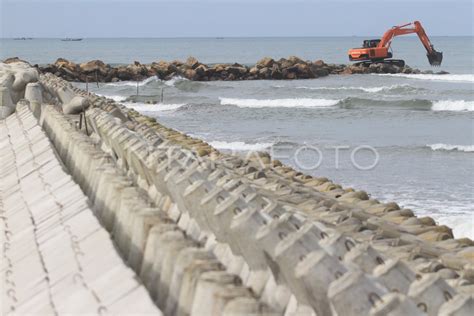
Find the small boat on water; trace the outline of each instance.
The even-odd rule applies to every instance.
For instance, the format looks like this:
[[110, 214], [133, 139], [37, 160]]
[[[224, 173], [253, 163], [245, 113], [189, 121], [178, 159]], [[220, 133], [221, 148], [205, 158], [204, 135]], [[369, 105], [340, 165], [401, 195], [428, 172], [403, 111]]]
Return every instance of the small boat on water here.
[[61, 39], [61, 41], [81, 41], [84, 39], [80, 38], [63, 38], [65, 39]]

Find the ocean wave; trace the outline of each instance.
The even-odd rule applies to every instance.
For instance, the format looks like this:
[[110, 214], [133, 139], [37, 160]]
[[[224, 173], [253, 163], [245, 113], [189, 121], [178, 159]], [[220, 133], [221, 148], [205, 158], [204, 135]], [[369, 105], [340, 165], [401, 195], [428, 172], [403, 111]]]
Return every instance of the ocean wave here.
[[[322, 91], [337, 91], [341, 90], [356, 91], [360, 91], [368, 93], [391, 92], [405, 92], [423, 90], [420, 88], [413, 87], [407, 84], [399, 84], [395, 85], [386, 86], [368, 87], [360, 87], [362, 86], [356, 87], [347, 86], [335, 87], [317, 87], [299, 86], [295, 89], [302, 89]], [[274, 86], [277, 87], [279, 86]]]
[[379, 76], [385, 76], [400, 77], [412, 79], [426, 80], [437, 81], [462, 82], [474, 82], [474, 74], [376, 74]]
[[437, 101], [433, 102], [432, 110], [435, 111], [474, 111], [474, 101], [456, 100], [439, 100], [441, 101]]
[[439, 144], [426, 145], [429, 147], [434, 151], [451, 151], [470, 152], [474, 152], [474, 145], [454, 145], [438, 143]]
[[138, 103], [128, 102], [122, 102], [122, 104], [139, 112], [155, 112], [172, 111], [176, 110], [186, 105], [187, 104], [164, 104], [162, 103], [154, 104]]
[[251, 99], [229, 98], [219, 98], [221, 105], [232, 105], [244, 108], [252, 108], [275, 107], [329, 107], [334, 106], [338, 104], [340, 100], [319, 99], [303, 98], [279, 99]]
[[[137, 81], [118, 81], [120, 82], [116, 82], [106, 83], [107, 86], [114, 86], [118, 87], [129, 86], [136, 87], [137, 85]], [[138, 82], [138, 86], [144, 86], [149, 84], [153, 82], [158, 82], [162, 81], [157, 77], [155, 76], [144, 79], [145, 80], [139, 81]]]
[[225, 150], [244, 151], [259, 151], [267, 149], [274, 145], [272, 144], [274, 143], [247, 143], [240, 141], [233, 142], [219, 141], [210, 141], [212, 142], [208, 142], [208, 144], [217, 149]]
[[[189, 81], [189, 80], [181, 76], [176, 76], [168, 80], [162, 80], [157, 77], [158, 76], [153, 76], [140, 81], [138, 81], [138, 86], [145, 86], [156, 82], [162, 84], [166, 86], [173, 87], [180, 83]], [[119, 81], [121, 82], [107, 83], [106, 84], [107, 86], [122, 87], [126, 86], [135, 87], [137, 86], [137, 81]]]
[[104, 97], [110, 99], [114, 100], [116, 102], [121, 102], [126, 100], [127, 98], [126, 96], [114, 95], [107, 95], [96, 93], [96, 95]]
[[182, 82], [186, 82], [190, 80], [181, 76], [175, 76], [169, 80], [161, 80], [161, 82], [168, 86], [172, 87], [176, 85], [176, 84]]

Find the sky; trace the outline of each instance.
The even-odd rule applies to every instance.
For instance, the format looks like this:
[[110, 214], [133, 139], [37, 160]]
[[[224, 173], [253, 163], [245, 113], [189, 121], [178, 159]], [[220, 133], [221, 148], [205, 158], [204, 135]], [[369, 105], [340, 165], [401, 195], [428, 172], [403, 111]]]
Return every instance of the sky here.
[[130, 0], [0, 0], [0, 38], [25, 37], [180, 37], [252, 37], [275, 36], [358, 36], [379, 35], [392, 26], [418, 20], [422, 22], [430, 36], [446, 36], [473, 35], [473, 0], [467, 0], [316, 0]]

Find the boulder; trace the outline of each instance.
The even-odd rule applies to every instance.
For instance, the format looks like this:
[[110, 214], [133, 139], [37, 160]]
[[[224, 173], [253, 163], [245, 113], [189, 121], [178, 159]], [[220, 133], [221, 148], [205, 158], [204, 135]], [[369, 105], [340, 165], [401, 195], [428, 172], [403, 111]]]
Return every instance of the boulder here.
[[315, 77], [321, 77], [329, 75], [330, 71], [329, 71], [328, 67], [326, 67], [316, 66], [314, 63], [310, 65], [310, 69], [312, 73], [313, 73]]
[[172, 72], [176, 72], [177, 69], [175, 65], [171, 63], [164, 61], [160, 61], [158, 62], [154, 62], [151, 64], [151, 68], [153, 68], [156, 72], [157, 75], [161, 78], [165, 77], [166, 76], [170, 73]]
[[255, 67], [250, 68], [249, 73], [249, 74], [253, 76], [253, 75], [257, 75], [259, 73], [259, 69], [258, 68], [254, 66]]
[[278, 80], [283, 78], [282, 70], [281, 72], [279, 65], [275, 63], [272, 67], [271, 73], [271, 77], [272, 79], [276, 79]]
[[290, 61], [286, 59], [282, 58], [278, 61], [278, 63], [281, 69], [284, 69], [292, 67], [295, 64]]
[[193, 69], [197, 68], [200, 64], [198, 60], [194, 57], [190, 56], [191, 57], [187, 57], [189, 58], [187, 59], [185, 64]]
[[268, 57], [264, 57], [263, 59], [259, 60], [256, 64], [257, 67], [260, 68], [268, 68], [272, 67], [275, 62], [272, 58]]
[[301, 78], [305, 79], [310, 78], [314, 78], [314, 74], [312, 73], [309, 65], [305, 63], [299, 63], [297, 64], [296, 64], [292, 67], [288, 68], [289, 71], [297, 74], [297, 78]]
[[238, 77], [239, 77], [247, 73], [247, 68], [239, 65], [240, 66], [231, 66], [226, 69], [226, 71], [233, 74]]
[[192, 69], [188, 69], [186, 70], [185, 70], [183, 74], [185, 78], [189, 79], [190, 80], [194, 80], [198, 77], [197, 76], [196, 70]]
[[313, 62], [313, 65], [317, 67], [322, 67], [327, 66], [324, 62], [323, 60], [317, 60]]
[[271, 69], [266, 67], [259, 69], [259, 78], [264, 79], [270, 79], [271, 75]]
[[287, 79], [291, 80], [296, 79], [296, 74], [293, 72], [287, 71], [285, 77], [285, 79]]
[[93, 60], [88, 62], [80, 64], [79, 68], [82, 72], [89, 73], [99, 73], [103, 75], [106, 75], [110, 67], [110, 66], [105, 64], [103, 61], [99, 60]]
[[127, 69], [133, 79], [139, 79], [147, 75], [148, 71], [147, 67], [146, 66], [141, 64], [137, 61], [136, 61], [132, 64], [127, 66]]
[[75, 64], [75, 63], [63, 58], [59, 58], [55, 61], [54, 66], [55, 66], [59, 69], [63, 68], [69, 70], [67, 71], [73, 72], [77, 71], [77, 64]]
[[132, 78], [132, 76], [126, 67], [122, 66], [119, 66], [117, 70], [117, 75], [115, 76], [121, 80], [131, 80]]
[[195, 69], [197, 77], [203, 77], [208, 75], [209, 73], [209, 67], [208, 69], [206, 65], [200, 65]]
[[300, 64], [304, 64], [305, 62], [301, 59], [295, 56], [289, 56], [287, 60], [293, 65]]

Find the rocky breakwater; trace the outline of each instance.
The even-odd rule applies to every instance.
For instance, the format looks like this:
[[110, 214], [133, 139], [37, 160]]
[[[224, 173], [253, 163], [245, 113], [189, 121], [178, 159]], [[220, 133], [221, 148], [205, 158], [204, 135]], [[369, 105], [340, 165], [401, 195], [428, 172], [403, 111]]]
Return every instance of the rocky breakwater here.
[[[245, 65], [237, 63], [231, 64], [205, 64], [190, 56], [186, 61], [159, 61], [148, 64], [142, 64], [137, 61], [129, 65], [112, 66], [100, 60], [94, 60], [78, 64], [68, 60], [60, 58], [52, 64], [37, 67], [44, 73], [51, 73], [68, 81], [89, 82], [112, 82], [134, 80], [142, 80], [149, 77], [156, 76], [161, 79], [167, 80], [178, 75], [193, 81], [240, 80], [278, 80], [309, 79], [341, 74], [396, 73], [414, 74], [423, 73], [419, 70], [413, 69], [408, 66], [402, 67], [395, 65], [376, 63], [371, 65], [361, 64], [346, 65], [342, 64], [328, 64], [321, 60], [311, 61], [292, 56], [276, 60], [269, 57], [265, 57], [253, 65]], [[16, 61], [19, 59], [11, 58], [4, 62]], [[429, 71], [425, 73], [433, 73]]]

